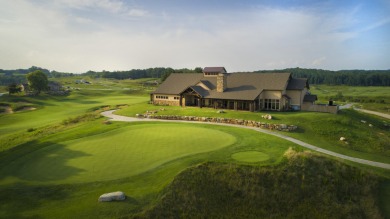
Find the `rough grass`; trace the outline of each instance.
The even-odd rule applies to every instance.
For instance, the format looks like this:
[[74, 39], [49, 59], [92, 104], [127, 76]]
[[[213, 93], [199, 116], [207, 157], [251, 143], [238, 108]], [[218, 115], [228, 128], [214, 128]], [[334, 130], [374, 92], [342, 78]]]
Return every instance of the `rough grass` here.
[[336, 104], [339, 103], [354, 102], [358, 105], [365, 109], [390, 114], [390, 87], [383, 87], [377, 86], [373, 87], [367, 86], [366, 87], [360, 86], [340, 86], [318, 85], [311, 85], [311, 91], [313, 94], [317, 94], [319, 98], [319, 102], [327, 103], [329, 99], [336, 100]]
[[383, 218], [378, 206], [377, 195], [379, 183], [378, 179], [372, 175], [355, 168], [317, 156], [307, 152], [299, 153], [290, 151], [284, 163], [276, 167], [264, 167], [242, 166], [231, 164], [207, 163], [189, 169], [178, 175], [172, 183], [161, 195], [160, 201], [152, 208], [139, 216], [139, 218]]

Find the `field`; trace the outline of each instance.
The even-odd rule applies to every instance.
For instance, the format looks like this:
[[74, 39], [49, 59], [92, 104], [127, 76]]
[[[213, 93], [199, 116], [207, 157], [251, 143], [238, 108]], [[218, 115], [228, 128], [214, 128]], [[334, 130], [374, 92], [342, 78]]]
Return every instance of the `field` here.
[[319, 101], [323, 103], [327, 103], [331, 99], [336, 100], [336, 104], [342, 104], [351, 102], [356, 103], [356, 106], [364, 109], [376, 111], [385, 113], [390, 114], [390, 101], [389, 92], [390, 92], [388, 87], [369, 87], [347, 86], [339, 86], [317, 85], [311, 85], [311, 92], [318, 95]]
[[[37, 97], [10, 96], [6, 95], [0, 97], [0, 103], [14, 103], [27, 104], [37, 109], [29, 111], [24, 110], [9, 114], [0, 114], [0, 201], [0, 218], [107, 218], [130, 217], [154, 206], [178, 174], [191, 167], [208, 163], [219, 163], [258, 168], [267, 166], [279, 168], [284, 162], [283, 154], [291, 147], [299, 151], [304, 150], [293, 143], [253, 131], [237, 128], [210, 125], [154, 122], [149, 123], [141, 122], [131, 123], [109, 122], [98, 114], [104, 109], [119, 108], [118, 114], [130, 116], [150, 110], [157, 110], [158, 114], [187, 115], [249, 119], [266, 122], [291, 124], [299, 126], [298, 131], [285, 134], [324, 148], [348, 155], [381, 162], [390, 163], [390, 130], [383, 119], [350, 110], [344, 110], [338, 115], [298, 112], [272, 113], [274, 119], [269, 121], [261, 118], [262, 113], [227, 111], [223, 114], [219, 114], [213, 109], [169, 107], [154, 106], [147, 103], [149, 97], [148, 93], [154, 87], [144, 86], [145, 80], [126, 80], [122, 81], [84, 78], [77, 78], [90, 81], [91, 85], [75, 83], [75, 78], [62, 78], [62, 83], [66, 84], [72, 91], [69, 96], [54, 96], [44, 95]], [[379, 202], [384, 215], [390, 215], [389, 184], [390, 175], [388, 171], [345, 162], [362, 170], [370, 172], [381, 178]], [[127, 196], [126, 202], [98, 203], [97, 199], [102, 193], [123, 190]], [[338, 140], [341, 135], [348, 139], [348, 145]]]

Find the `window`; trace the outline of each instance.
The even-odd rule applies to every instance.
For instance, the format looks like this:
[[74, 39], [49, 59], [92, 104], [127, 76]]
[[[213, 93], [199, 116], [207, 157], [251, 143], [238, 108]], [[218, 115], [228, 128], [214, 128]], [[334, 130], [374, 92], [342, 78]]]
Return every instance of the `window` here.
[[179, 97], [174, 97], [174, 100], [179, 100], [181, 98]]
[[[280, 100], [278, 99], [264, 99], [264, 109], [267, 110], [273, 110], [275, 111], [280, 110]], [[262, 101], [261, 102], [262, 104]]]
[[156, 96], [156, 99], [168, 99], [168, 96]]

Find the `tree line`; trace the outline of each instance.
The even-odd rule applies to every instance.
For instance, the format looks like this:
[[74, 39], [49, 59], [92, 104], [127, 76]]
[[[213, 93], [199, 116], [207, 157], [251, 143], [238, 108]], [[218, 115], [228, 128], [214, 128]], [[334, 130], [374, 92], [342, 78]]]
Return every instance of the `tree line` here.
[[[308, 78], [310, 84], [342, 85], [357, 86], [390, 86], [390, 70], [346, 70], [334, 71], [318, 69], [292, 68], [285, 68], [287, 69], [271, 70], [264, 70], [254, 71], [255, 73], [286, 72], [292, 73], [292, 76], [298, 78]], [[172, 73], [202, 73], [202, 68], [198, 67], [191, 69], [186, 68], [178, 69], [159, 67], [154, 68], [140, 69], [135, 69], [124, 71], [88, 71], [79, 75], [95, 78], [111, 78], [120, 80], [125, 79], [154, 78], [160, 78], [162, 82]], [[77, 74], [52, 71], [34, 66], [28, 69], [6, 70], [0, 69], [0, 85], [8, 85], [12, 83], [20, 84], [21, 83], [26, 83], [26, 74], [39, 70], [45, 74], [49, 78], [69, 77]]]
[[359, 86], [390, 86], [390, 70], [346, 70], [334, 71], [318, 69], [291, 68], [290, 68], [286, 68], [288, 69], [265, 71], [266, 70], [255, 71], [259, 73], [280, 72], [288, 72], [292, 73], [292, 76], [298, 78], [308, 78], [309, 83], [312, 84], [340, 85]]
[[194, 69], [190, 69], [186, 68], [178, 69], [159, 67], [155, 67], [157, 68], [140, 69], [136, 69], [125, 71], [112, 71], [114, 72], [107, 71], [97, 72], [93, 71], [89, 71], [81, 75], [91, 76], [89, 77], [98, 78], [112, 78], [121, 80], [122, 79], [128, 79], [151, 78], [159, 78], [163, 81], [172, 73], [202, 73], [202, 68], [198, 67]]

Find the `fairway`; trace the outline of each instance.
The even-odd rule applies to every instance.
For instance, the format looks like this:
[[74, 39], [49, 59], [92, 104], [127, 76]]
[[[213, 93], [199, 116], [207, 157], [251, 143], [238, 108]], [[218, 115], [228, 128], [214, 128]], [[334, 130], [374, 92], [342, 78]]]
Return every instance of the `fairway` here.
[[258, 162], [265, 161], [269, 159], [269, 155], [258, 151], [243, 151], [245, 152], [240, 152], [232, 154], [232, 158], [238, 161], [243, 162], [253, 163]]
[[112, 131], [101, 134], [70, 141], [56, 143], [20, 158], [11, 163], [0, 172], [0, 175], [10, 177], [11, 179], [32, 181], [46, 183], [68, 183], [110, 180], [131, 176], [147, 171], [175, 159], [186, 156], [216, 150], [234, 144], [236, 139], [233, 135], [217, 130], [186, 124], [162, 124], [157, 126], [150, 124], [138, 124], [136, 125], [131, 125]]

